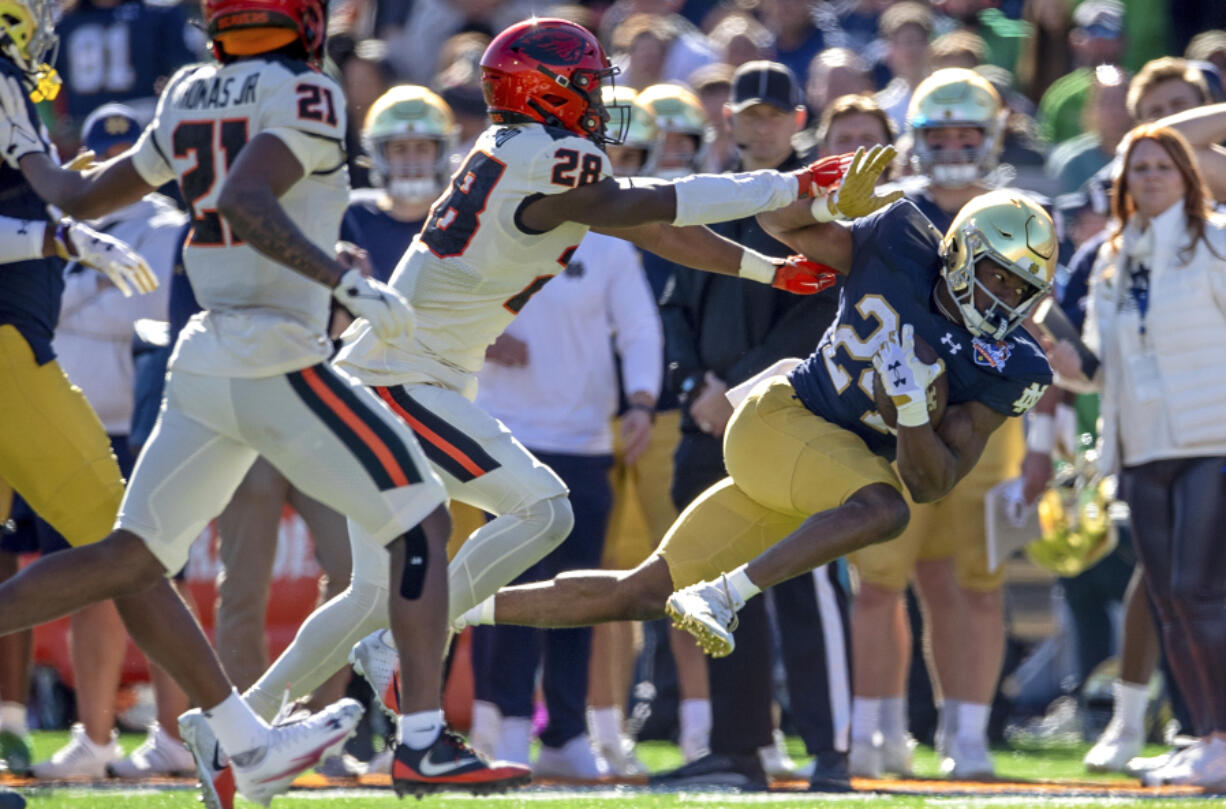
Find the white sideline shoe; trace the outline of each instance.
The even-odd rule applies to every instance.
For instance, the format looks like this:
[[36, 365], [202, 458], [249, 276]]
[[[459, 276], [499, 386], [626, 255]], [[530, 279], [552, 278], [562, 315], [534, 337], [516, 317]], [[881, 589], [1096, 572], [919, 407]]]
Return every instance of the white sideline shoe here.
[[881, 778], [884, 772], [884, 766], [883, 745], [872, 739], [862, 739], [852, 738], [850, 745], [848, 761], [850, 776], [877, 779]]
[[995, 777], [994, 763], [985, 744], [972, 744], [955, 737], [949, 741], [948, 753], [941, 761], [940, 770], [943, 776], [957, 780], [976, 780], [991, 779]]
[[589, 780], [604, 778], [609, 775], [609, 766], [605, 760], [594, 752], [588, 734], [582, 733], [559, 747], [550, 747], [542, 745], [538, 753], [537, 760], [532, 768], [534, 776], [542, 776]]
[[299, 774], [316, 766], [327, 757], [340, 754], [345, 742], [354, 732], [365, 710], [356, 700], [342, 699], [319, 712], [302, 719], [272, 726], [267, 744], [230, 756], [236, 790], [249, 800], [267, 806], [275, 796], [286, 791]]
[[913, 737], [907, 732], [899, 736], [884, 737], [881, 747], [881, 762], [883, 771], [901, 776], [911, 776], [913, 772], [914, 751], [917, 744]]
[[357, 674], [365, 678], [373, 691], [377, 703], [381, 710], [395, 722], [398, 716], [399, 709], [397, 677], [399, 670], [399, 654], [390, 631], [386, 629], [379, 629], [367, 636], [354, 645], [350, 652], [348, 660]]
[[126, 757], [109, 765], [107, 769], [113, 777], [137, 779], [155, 776], [176, 776], [191, 775], [196, 769], [192, 753], [179, 741], [172, 737], [156, 721], [149, 726], [145, 741]]
[[77, 723], [72, 726], [70, 738], [67, 744], [55, 752], [49, 760], [33, 764], [32, 769], [34, 777], [47, 780], [76, 777], [104, 778], [107, 774], [107, 765], [119, 760], [123, 754], [118, 742], [118, 734], [113, 729], [108, 743], [101, 745], [95, 744], [87, 735], [83, 724]]
[[1144, 749], [1144, 739], [1142, 734], [1134, 729], [1127, 728], [1122, 721], [1113, 717], [1093, 747], [1088, 751], [1083, 760], [1087, 771], [1096, 773], [1115, 772], [1125, 772], [1129, 762]]
[[721, 575], [718, 579], [696, 583], [675, 592], [667, 599], [666, 612], [675, 627], [694, 636], [704, 652], [713, 657], [724, 657], [731, 653], [735, 646], [733, 634], [738, 624], [737, 612], [744, 602], [738, 598], [728, 583], [726, 575]]
[[193, 757], [197, 774], [200, 780], [202, 791], [202, 801], [206, 809], [233, 809], [235, 788], [233, 772], [201, 709], [193, 709], [179, 716], [179, 736]]
[[764, 771], [769, 778], [789, 778], [794, 776], [797, 766], [794, 760], [788, 755], [785, 744], [786, 740], [781, 730], [775, 729], [772, 733], [772, 743], [758, 749], [758, 755]]

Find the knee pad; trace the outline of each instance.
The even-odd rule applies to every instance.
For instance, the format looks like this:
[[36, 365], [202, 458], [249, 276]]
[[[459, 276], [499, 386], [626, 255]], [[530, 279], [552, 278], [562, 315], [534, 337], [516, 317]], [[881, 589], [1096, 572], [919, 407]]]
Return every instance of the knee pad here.
[[404, 543], [404, 557], [399, 586], [399, 595], [408, 600], [415, 600], [420, 597], [423, 589], [429, 564], [429, 549], [426, 534], [423, 527], [419, 524], [402, 536]]

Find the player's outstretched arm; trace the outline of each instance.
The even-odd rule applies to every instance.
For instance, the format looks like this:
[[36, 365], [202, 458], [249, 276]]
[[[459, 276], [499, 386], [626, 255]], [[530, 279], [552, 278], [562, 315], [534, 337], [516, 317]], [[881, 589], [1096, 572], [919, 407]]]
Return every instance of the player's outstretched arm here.
[[816, 263], [799, 256], [784, 258], [769, 257], [721, 236], [702, 226], [679, 227], [663, 224], [651, 224], [630, 228], [593, 227], [595, 231], [622, 238], [669, 261], [701, 270], [746, 278], [797, 294], [814, 294], [835, 284], [838, 271], [834, 268]]
[[1194, 148], [1199, 168], [1214, 197], [1219, 201], [1226, 200], [1226, 149], [1219, 145], [1226, 139], [1226, 102], [1193, 108], [1158, 120], [1155, 125], [1169, 126], [1180, 132]]

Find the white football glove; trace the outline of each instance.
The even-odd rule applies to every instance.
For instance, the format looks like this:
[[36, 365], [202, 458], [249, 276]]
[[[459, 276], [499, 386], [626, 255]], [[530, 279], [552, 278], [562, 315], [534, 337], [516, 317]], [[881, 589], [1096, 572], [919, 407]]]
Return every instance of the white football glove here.
[[7, 77], [0, 82], [0, 110], [3, 114], [3, 119], [0, 123], [0, 143], [5, 161], [14, 168], [18, 168], [19, 160], [27, 154], [34, 152], [47, 152], [47, 147], [39, 133], [39, 125], [30, 118], [25, 100], [26, 94], [17, 80], [12, 77]]
[[389, 342], [412, 335], [414, 322], [413, 309], [406, 299], [391, 287], [377, 280], [363, 276], [359, 270], [355, 268], [347, 271], [333, 290], [335, 299], [356, 318], [365, 318], [379, 338]]
[[65, 219], [56, 230], [55, 239], [57, 251], [61, 258], [77, 261], [106, 275], [125, 297], [131, 297], [134, 289], [137, 294], [150, 293], [158, 287], [158, 280], [145, 260], [126, 243], [81, 223]]
[[897, 424], [904, 427], [917, 427], [929, 422], [927, 403], [927, 391], [932, 382], [945, 370], [942, 362], [930, 364], [921, 361], [915, 354], [914, 327], [906, 323], [901, 330], [901, 339], [897, 332], [891, 333], [873, 357], [873, 367], [882, 380], [883, 388], [893, 401], [897, 410]]

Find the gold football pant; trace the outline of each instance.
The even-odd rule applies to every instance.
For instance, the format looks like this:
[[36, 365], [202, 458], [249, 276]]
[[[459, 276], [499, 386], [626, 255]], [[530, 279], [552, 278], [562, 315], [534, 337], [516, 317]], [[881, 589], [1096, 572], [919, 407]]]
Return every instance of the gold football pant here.
[[39, 366], [28, 343], [12, 324], [0, 325], [0, 460], [0, 478], [25, 499], [31, 508], [76, 547], [103, 539], [111, 532], [124, 490], [123, 479], [104, 428], [79, 388], [74, 387], [56, 361]]
[[705, 491], [680, 515], [657, 551], [666, 561], [675, 588], [707, 580], [750, 561], [798, 527], [808, 516], [840, 506], [859, 490], [879, 482], [901, 491], [902, 486], [888, 462], [871, 452], [860, 437], [815, 415], [800, 402], [786, 377], [764, 379], [735, 410], [724, 437], [725, 462], [730, 476]]

